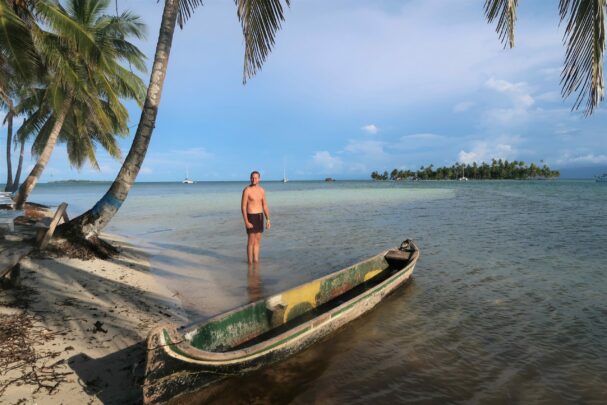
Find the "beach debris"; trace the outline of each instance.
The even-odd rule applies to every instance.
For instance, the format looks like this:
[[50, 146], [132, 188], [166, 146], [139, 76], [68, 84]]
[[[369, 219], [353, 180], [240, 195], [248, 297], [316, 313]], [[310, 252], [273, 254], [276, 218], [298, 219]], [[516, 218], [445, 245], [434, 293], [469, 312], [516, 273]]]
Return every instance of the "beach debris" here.
[[95, 333], [100, 332], [107, 333], [108, 331], [107, 329], [103, 329], [102, 327], [104, 323], [99, 321], [96, 321], [94, 325], [93, 324], [94, 328], [92, 332]]
[[0, 398], [8, 387], [14, 384], [19, 385], [27, 384], [36, 387], [31, 391], [36, 394], [41, 390], [46, 390], [49, 395], [54, 393], [61, 384], [67, 381], [67, 376], [73, 374], [71, 371], [65, 371], [65, 362], [62, 358], [49, 364], [49, 360], [60, 356], [61, 352], [57, 351], [37, 351], [33, 346], [40, 345], [52, 338], [56, 334], [41, 326], [36, 325], [34, 315], [26, 312], [0, 317], [0, 339], [3, 343], [0, 347]]

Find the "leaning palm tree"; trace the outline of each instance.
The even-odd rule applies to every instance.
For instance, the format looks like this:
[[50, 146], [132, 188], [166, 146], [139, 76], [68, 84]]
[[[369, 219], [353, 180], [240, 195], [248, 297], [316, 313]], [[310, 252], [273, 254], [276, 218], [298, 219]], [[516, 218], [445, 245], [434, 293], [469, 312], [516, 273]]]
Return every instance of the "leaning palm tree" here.
[[[65, 8], [58, 3], [42, 1], [36, 3], [36, 10], [53, 32], [45, 32], [40, 29], [32, 30], [34, 41], [47, 70], [40, 110], [48, 112], [44, 126], [47, 135], [43, 147], [37, 148], [38, 158], [36, 164], [17, 192], [15, 202], [18, 208], [23, 206], [45, 168], [65, 124], [73, 120], [78, 108], [87, 110], [85, 116], [97, 132], [106, 134], [117, 130], [115, 124], [117, 119], [119, 132], [127, 131], [128, 112], [119, 100], [129, 98], [143, 101], [144, 85], [135, 74], [119, 64], [124, 61], [141, 71], [145, 69], [143, 54], [125, 38], [130, 36], [143, 37], [143, 27], [138, 18], [127, 13], [114, 17], [102, 14], [109, 4], [108, 0], [70, 0]], [[39, 117], [46, 117], [43, 112]]]
[[[603, 99], [604, 95], [603, 60], [605, 45], [605, 14], [607, 6], [607, 0], [560, 0], [559, 9], [561, 22], [566, 21], [565, 33], [563, 40], [566, 47], [565, 61], [561, 74], [562, 96], [565, 98], [573, 94], [578, 93], [572, 108], [577, 110], [585, 100], [585, 115], [589, 116]], [[485, 0], [485, 14], [489, 23], [497, 20], [496, 30], [504, 45], [512, 48], [514, 44], [514, 33], [518, 0]]]
[[[121, 159], [121, 152], [116, 140], [116, 136], [128, 136], [128, 130], [122, 117], [117, 116], [110, 103], [104, 100], [100, 100], [100, 106], [103, 110], [103, 114], [111, 120], [109, 130], [98, 125], [96, 120], [91, 119], [90, 116], [93, 112], [98, 113], [97, 108], [91, 109], [89, 105], [78, 102], [74, 103], [69, 114], [64, 122], [62, 130], [59, 135], [57, 141], [66, 145], [69, 163], [74, 167], [81, 168], [87, 160], [93, 168], [99, 169], [95, 151], [98, 145], [107, 151], [109, 155], [117, 159]], [[44, 90], [30, 91], [30, 97], [24, 99], [19, 106], [19, 111], [26, 111], [28, 117], [17, 133], [18, 138], [22, 144], [33, 138], [32, 149], [32, 155], [38, 156], [42, 154], [47, 143], [54, 123], [54, 118], [46, 103], [36, 103], [36, 98], [41, 98], [40, 94]]]
[[[202, 0], [165, 0], [159, 35], [147, 94], [139, 123], [129, 152], [114, 182], [102, 198], [89, 210], [61, 227], [60, 232], [71, 235], [76, 238], [92, 241], [98, 241], [97, 236], [118, 211], [125, 200], [138, 174], [145, 157], [155, 124], [168, 63], [176, 22], [182, 27], [195, 8], [202, 4]], [[236, 0], [237, 14], [242, 26], [245, 48], [243, 82], [255, 75], [262, 66], [274, 43], [275, 34], [284, 20], [283, 6], [280, 0]], [[290, 1], [284, 0], [288, 7]]]
[[13, 120], [16, 115], [15, 106], [19, 90], [29, 85], [35, 78], [38, 71], [38, 60], [31, 37], [28, 23], [32, 20], [26, 4], [17, 4], [13, 1], [1, 0], [0, 5], [0, 104], [7, 112], [5, 119], [7, 126], [7, 143], [6, 147], [7, 165], [7, 178], [5, 191], [13, 191], [14, 185], [12, 174], [11, 154], [13, 131]]

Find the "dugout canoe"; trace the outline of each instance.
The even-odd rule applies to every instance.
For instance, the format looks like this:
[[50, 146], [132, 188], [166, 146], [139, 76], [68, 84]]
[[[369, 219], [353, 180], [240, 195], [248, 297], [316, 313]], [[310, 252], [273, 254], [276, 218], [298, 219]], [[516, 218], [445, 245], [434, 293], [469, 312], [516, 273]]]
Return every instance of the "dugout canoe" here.
[[373, 308], [388, 294], [406, 282], [411, 276], [420, 253], [418, 247], [411, 240], [406, 240], [397, 248], [391, 249], [346, 268], [288, 290], [240, 307], [202, 322], [179, 327], [171, 324], [159, 325], [150, 332], [147, 342], [148, 353], [143, 391], [144, 403], [149, 404], [163, 403], [172, 398], [188, 392], [197, 391], [214, 382], [227, 376], [239, 374], [279, 361], [305, 348]]

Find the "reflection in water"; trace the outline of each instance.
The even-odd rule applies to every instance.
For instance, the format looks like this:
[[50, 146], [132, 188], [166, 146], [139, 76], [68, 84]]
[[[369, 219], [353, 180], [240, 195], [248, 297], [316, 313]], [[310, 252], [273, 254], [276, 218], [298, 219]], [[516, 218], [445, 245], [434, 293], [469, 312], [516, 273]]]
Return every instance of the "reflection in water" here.
[[260, 267], [259, 263], [254, 263], [252, 264], [248, 264], [248, 270], [247, 277], [248, 283], [247, 290], [250, 303], [258, 300], [263, 297], [263, 287], [261, 282], [260, 271], [259, 267]]
[[329, 366], [331, 362], [333, 346], [321, 343], [286, 360], [250, 373], [226, 379], [213, 385], [206, 387], [198, 392], [185, 395], [168, 402], [173, 405], [198, 404], [202, 403], [209, 404], [283, 404], [291, 402], [310, 387], [318, 377], [322, 375]]

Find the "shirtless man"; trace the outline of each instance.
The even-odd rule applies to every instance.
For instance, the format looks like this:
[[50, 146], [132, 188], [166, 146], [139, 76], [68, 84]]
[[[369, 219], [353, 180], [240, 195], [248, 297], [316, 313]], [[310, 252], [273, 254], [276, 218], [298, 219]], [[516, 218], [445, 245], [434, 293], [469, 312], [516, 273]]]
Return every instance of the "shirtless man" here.
[[264, 189], [259, 185], [260, 175], [258, 171], [253, 171], [250, 176], [250, 184], [243, 191], [241, 205], [242, 214], [244, 220], [248, 238], [247, 245], [247, 256], [249, 264], [255, 263], [259, 261], [259, 255], [261, 238], [264, 227], [263, 224], [265, 214], [266, 220], [266, 228], [271, 229], [269, 208], [268, 208]]

